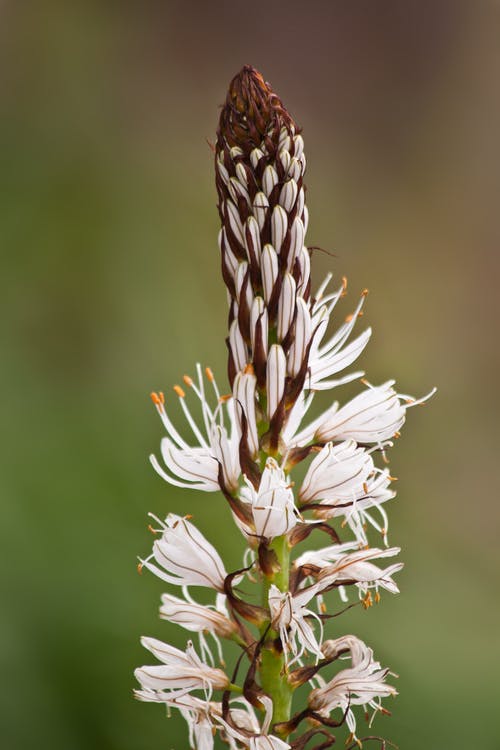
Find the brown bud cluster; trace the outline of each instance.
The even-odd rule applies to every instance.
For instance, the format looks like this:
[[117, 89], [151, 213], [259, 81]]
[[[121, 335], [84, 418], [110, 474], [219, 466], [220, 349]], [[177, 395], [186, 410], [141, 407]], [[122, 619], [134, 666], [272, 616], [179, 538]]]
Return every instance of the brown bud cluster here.
[[310, 288], [310, 255], [304, 243], [308, 220], [303, 179], [306, 164], [302, 137], [297, 126], [279, 98], [254, 68], [246, 65], [230, 84], [225, 104], [222, 109], [217, 136], [215, 161], [218, 208], [222, 226], [219, 239], [223, 277], [229, 293], [228, 375], [233, 388], [237, 374], [250, 371], [255, 374], [258, 391], [274, 389], [267, 417], [272, 424], [271, 443], [276, 442], [289, 410], [302, 390], [307, 370], [307, 361], [312, 335], [309, 306]]

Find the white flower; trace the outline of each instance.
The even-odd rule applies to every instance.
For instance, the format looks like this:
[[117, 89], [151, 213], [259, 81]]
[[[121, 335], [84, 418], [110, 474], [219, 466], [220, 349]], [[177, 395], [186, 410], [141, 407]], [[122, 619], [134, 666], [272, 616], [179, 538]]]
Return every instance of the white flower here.
[[208, 606], [184, 600], [169, 594], [163, 594], [161, 598], [162, 602], [160, 609], [160, 616], [161, 618], [180, 625], [191, 632], [208, 632], [222, 637], [226, 637], [230, 638], [236, 631], [236, 625], [224, 614]]
[[165, 409], [165, 402], [163, 394], [152, 393], [152, 398], [168, 435], [161, 442], [161, 452], [167, 471], [161, 465], [153, 454], [150, 458], [151, 463], [160, 476], [174, 486], [197, 489], [205, 491], [216, 491], [220, 489], [219, 480], [219, 468], [221, 466], [225, 484], [233, 491], [237, 486], [240, 475], [238, 448], [240, 437], [234, 411], [234, 404], [232, 399], [221, 398], [211, 370], [207, 368], [205, 372], [212, 385], [218, 403], [215, 411], [210, 408], [205, 392], [201, 368], [197, 365], [198, 384], [186, 375], [183, 381], [196, 395], [200, 402], [204, 429], [200, 429], [186, 404], [184, 391], [179, 385], [174, 388], [188, 423], [198, 443], [194, 446], [189, 445], [181, 436], [172, 423]]
[[399, 589], [391, 576], [403, 568], [403, 563], [396, 563], [383, 570], [369, 561], [373, 559], [392, 557], [400, 552], [400, 548], [390, 548], [382, 550], [377, 548], [371, 548], [345, 554], [345, 545], [333, 545], [317, 551], [309, 551], [302, 554], [295, 562], [296, 566], [310, 565], [320, 568], [318, 577], [319, 591], [323, 591], [333, 585], [337, 586], [352, 583], [356, 583], [361, 593], [365, 593], [371, 587], [387, 589], [390, 593], [399, 593]]
[[[299, 500], [306, 505], [314, 504], [315, 515], [325, 519], [343, 515], [359, 541], [364, 544], [368, 543], [365, 528], [366, 523], [372, 524], [386, 538], [388, 526], [388, 520], [385, 511], [381, 508], [381, 504], [394, 497], [395, 493], [389, 489], [391, 478], [387, 469], [382, 471], [375, 468], [372, 457], [365, 449], [359, 447], [351, 440], [335, 445], [327, 443], [315, 457], [308, 470], [299, 493]], [[382, 518], [382, 526], [366, 510], [375, 506]]]
[[254, 521], [256, 534], [260, 537], [271, 539], [287, 533], [296, 525], [298, 518], [298, 512], [295, 506], [293, 492], [282, 470], [273, 458], [268, 458], [261, 479], [257, 492], [249, 481], [241, 492], [242, 499], [250, 503]]
[[217, 551], [205, 538], [190, 521], [174, 514], [169, 514], [162, 526], [162, 537], [154, 542], [152, 556], [156, 564], [150, 562], [151, 557], [140, 563], [166, 582], [183, 586], [189, 586], [193, 585], [213, 588], [218, 591], [223, 591], [224, 581], [227, 575], [222, 561]]
[[345, 278], [342, 285], [336, 292], [323, 296], [323, 293], [331, 278], [330, 273], [318, 291], [311, 309], [312, 317], [312, 326], [315, 333], [309, 356], [309, 374], [306, 383], [306, 387], [312, 390], [325, 390], [350, 381], [363, 374], [356, 372], [336, 380], [331, 380], [332, 376], [344, 369], [354, 362], [366, 346], [371, 336], [371, 328], [367, 329], [350, 344], [345, 345], [351, 333], [360, 314], [368, 290], [363, 291], [359, 304], [356, 309], [327, 341], [322, 344], [322, 340], [327, 332], [330, 315], [338, 300], [345, 294], [346, 282]]
[[[203, 662], [196, 653], [190, 641], [185, 652], [153, 638], [143, 637], [141, 641], [142, 645], [151, 651], [162, 663], [162, 665], [144, 666], [135, 670], [135, 675], [143, 690], [155, 691], [164, 694], [166, 698], [173, 698], [195, 689], [203, 689], [209, 693], [214, 689], [222, 690], [227, 688], [229, 684], [229, 677], [220, 669], [211, 667]], [[145, 692], [140, 695], [142, 700], [147, 700]], [[157, 695], [154, 700], [159, 700]]]
[[[381, 710], [381, 704], [375, 700], [397, 694], [396, 690], [384, 682], [389, 669], [382, 669], [379, 663], [374, 660], [372, 650], [361, 641], [353, 636], [346, 636], [335, 641], [326, 641], [323, 645], [323, 652], [326, 658], [333, 659], [346, 651], [351, 651], [351, 667], [341, 671], [328, 683], [311, 691], [309, 698], [309, 705], [312, 710], [327, 717], [336, 707], [346, 711], [349, 706], [360, 705], [372, 707], [375, 712]], [[356, 723], [354, 715], [349, 707], [346, 719], [350, 731], [355, 735]]]
[[299, 494], [300, 501], [307, 504], [315, 501], [322, 500], [335, 504], [340, 503], [351, 502], [358, 496], [364, 493], [363, 488], [374, 471], [374, 465], [371, 456], [362, 448], [358, 448], [354, 440], [349, 440], [334, 446], [331, 442], [326, 444], [312, 461], [302, 484]]
[[[318, 587], [312, 586], [292, 596], [290, 592], [281, 592], [276, 585], [272, 584], [269, 591], [268, 600], [271, 616], [272, 627], [278, 632], [286, 654], [287, 646], [292, 652], [295, 657], [292, 661], [297, 661], [305, 651], [315, 654], [319, 658], [323, 657], [320, 646], [313, 629], [306, 618], [317, 618], [322, 633], [322, 625], [318, 615], [311, 610], [306, 608], [306, 604], [316, 595]], [[296, 646], [299, 641], [300, 649]]]

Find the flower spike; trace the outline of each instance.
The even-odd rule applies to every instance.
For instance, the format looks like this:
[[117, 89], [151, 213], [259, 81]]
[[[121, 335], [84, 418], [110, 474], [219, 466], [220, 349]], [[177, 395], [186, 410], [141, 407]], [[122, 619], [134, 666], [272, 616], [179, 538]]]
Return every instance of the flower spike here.
[[[330, 273], [316, 291], [311, 291], [311, 249], [305, 244], [309, 221], [304, 181], [306, 159], [302, 134], [290, 112], [258, 71], [246, 64], [230, 83], [220, 117], [214, 149], [221, 271], [228, 298], [227, 357], [228, 387], [220, 390], [211, 369], [197, 365], [195, 377], [184, 375], [168, 398], [158, 391], [150, 396], [165, 428], [160, 454], [150, 457], [155, 471], [172, 486], [221, 494], [245, 543], [242, 563], [228, 570], [218, 551], [186, 516], [169, 514], [163, 522], [153, 515], [155, 540], [151, 552], [138, 567], [151, 572], [170, 588], [161, 594], [160, 619], [198, 635], [199, 651], [189, 641], [185, 651], [149, 637], [141, 642], [161, 663], [136, 669], [137, 699], [177, 709], [187, 723], [189, 744], [193, 750], [215, 750], [215, 735], [232, 750], [327, 750], [343, 732], [347, 748], [360, 748], [364, 740], [390, 745], [376, 736], [357, 737], [358, 711], [388, 714], [381, 701], [396, 694], [388, 670], [375, 660], [372, 649], [352, 634], [328, 638], [330, 620], [345, 615], [356, 605], [368, 610], [381, 600], [381, 592], [398, 593], [399, 547], [389, 546], [387, 508], [396, 495], [385, 455], [404, 426], [408, 409], [430, 398], [416, 399], [396, 391], [394, 379], [374, 387], [364, 377], [364, 372], [354, 365], [371, 339], [371, 329], [354, 329], [365, 308], [366, 288], [347, 317], [337, 315], [337, 307], [348, 292], [345, 276], [332, 285]], [[331, 397], [309, 418], [313, 402], [360, 378], [363, 390], [349, 401]], [[241, 650], [231, 677], [225, 672], [223, 642], [229, 640]], [[187, 431], [176, 427], [171, 418], [171, 398], [177, 398]], [[205, 588], [203, 604], [192, 598], [192, 587]], [[310, 537], [329, 546], [299, 548]], [[345, 605], [331, 604], [330, 592], [336, 590]], [[219, 541], [233, 526], [218, 529]], [[295, 691], [308, 684], [309, 694]]]

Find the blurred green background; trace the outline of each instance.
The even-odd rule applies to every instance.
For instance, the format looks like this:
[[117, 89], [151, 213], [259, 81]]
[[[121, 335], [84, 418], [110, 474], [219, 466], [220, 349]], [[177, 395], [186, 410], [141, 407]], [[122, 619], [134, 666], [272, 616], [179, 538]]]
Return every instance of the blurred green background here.
[[393, 718], [378, 719], [374, 728], [406, 750], [499, 750], [498, 707], [499, 636], [497, 447], [499, 246], [500, 10], [498, 2], [372, 0], [347, 2], [128, 2], [3, 0], [0, 5], [0, 203], [3, 442], [1, 453], [2, 568], [0, 745], [7, 750], [183, 750], [189, 746], [181, 718], [165, 719], [161, 707], [133, 702], [133, 668], [149, 660], [137, 641], [142, 633], [183, 642], [186, 636], [156, 618], [162, 583], [135, 571], [136, 556], [150, 550], [146, 513], [193, 513], [197, 524], [221, 549], [229, 567], [239, 565], [241, 543], [221, 496], [170, 489], [149, 467], [147, 454], [158, 449], [162, 428], [147, 395], [154, 389], [166, 390], [199, 361], [212, 366], [225, 390], [225, 291], [219, 275], [215, 197], [210, 148], [227, 83], [244, 62], [259, 67], [303, 127], [308, 158], [309, 244], [328, 248], [336, 256], [314, 255], [315, 282], [329, 270], [349, 277], [350, 295], [341, 316], [350, 311], [363, 287], [371, 288], [364, 320], [374, 326], [374, 337], [361, 362], [373, 383], [395, 376], [402, 391], [420, 395], [436, 384], [440, 392], [427, 408], [413, 410], [392, 458], [392, 472], [400, 477], [398, 500], [391, 506], [391, 542], [403, 546], [402, 594], [364, 613], [356, 610], [335, 621], [336, 632], [355, 632], [369, 640], [380, 659], [400, 674]]

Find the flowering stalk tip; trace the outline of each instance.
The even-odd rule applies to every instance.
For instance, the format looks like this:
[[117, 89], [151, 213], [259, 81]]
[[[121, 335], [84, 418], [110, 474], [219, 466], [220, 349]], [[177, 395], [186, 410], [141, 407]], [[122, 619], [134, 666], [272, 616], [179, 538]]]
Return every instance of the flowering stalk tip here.
[[[148, 637], [142, 643], [160, 663], [136, 669], [137, 698], [177, 708], [188, 723], [191, 748], [213, 750], [215, 733], [233, 750], [302, 750], [315, 736], [325, 748], [334, 743], [337, 729], [345, 724], [349, 743], [359, 743], [357, 705], [375, 714], [388, 713], [380, 701], [395, 694], [390, 671], [375, 660], [372, 650], [354, 635], [326, 638], [329, 621], [359, 603], [366, 609], [379, 602], [382, 592], [399, 593], [395, 576], [404, 564], [382, 562], [399, 554], [399, 548], [389, 546], [386, 504], [396, 496], [388, 468], [376, 465], [378, 457], [387, 462], [387, 452], [405, 423], [407, 408], [423, 402], [398, 393], [392, 380], [376, 386], [364, 379], [361, 393], [342, 405], [333, 399], [322, 414], [309, 421], [307, 414], [317, 395], [363, 377], [363, 371], [346, 372], [369, 343], [370, 328], [352, 337], [368, 291], [363, 290], [353, 312], [331, 329], [330, 320], [348, 285], [344, 276], [332, 291], [330, 274], [315, 293], [311, 292], [311, 254], [306, 244], [308, 217], [303, 179], [306, 167], [303, 138], [292, 116], [258, 71], [247, 65], [232, 79], [220, 117], [215, 150], [215, 171], [220, 221], [219, 244], [222, 274], [228, 293], [229, 312], [227, 333], [229, 394], [222, 394], [211, 369], [197, 366], [195, 376], [185, 375], [170, 397], [178, 399], [192, 438], [178, 431], [170, 418], [170, 401], [162, 392], [150, 394], [165, 429], [159, 457], [151, 456], [152, 466], [165, 481], [178, 488], [221, 493], [246, 545], [241, 568], [228, 572], [218, 551], [189, 518], [168, 514], [164, 522], [153, 516], [155, 537], [151, 554], [139, 563], [175, 590], [161, 595], [160, 617], [197, 635], [198, 649], [189, 640], [185, 651]], [[224, 641], [235, 643], [242, 652], [232, 676], [224, 672]], [[314, 532], [320, 532], [325, 544], [304, 552], [299, 547]], [[212, 593], [210, 603], [199, 604], [191, 592], [199, 586]], [[311, 690], [303, 705], [296, 705], [295, 690], [306, 683]], [[299, 463], [306, 463], [302, 482], [296, 484], [292, 473]], [[193, 403], [202, 420], [194, 418]]]

